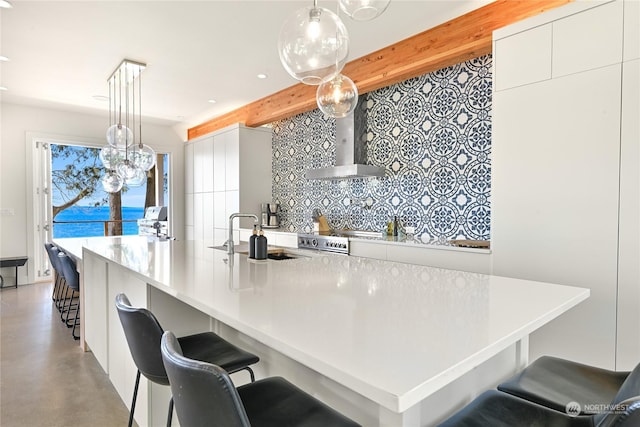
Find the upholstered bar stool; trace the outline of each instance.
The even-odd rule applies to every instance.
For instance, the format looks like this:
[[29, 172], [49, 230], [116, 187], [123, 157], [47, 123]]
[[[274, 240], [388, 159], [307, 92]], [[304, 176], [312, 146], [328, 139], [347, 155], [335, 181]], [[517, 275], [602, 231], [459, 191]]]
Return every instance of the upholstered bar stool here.
[[635, 427], [640, 426], [640, 367], [636, 367], [626, 378], [615, 395], [608, 403], [598, 407], [598, 413], [591, 415], [580, 415], [580, 406], [584, 404], [577, 401], [569, 402], [566, 406], [556, 410], [541, 405], [504, 392], [492, 390], [484, 393], [452, 417], [440, 425], [440, 427], [478, 427], [482, 426], [503, 427], [532, 426], [585, 427]]
[[[74, 260], [67, 255], [61, 252], [58, 256], [59, 263], [67, 286], [71, 293], [70, 297], [68, 299], [68, 305], [63, 306], [61, 313], [61, 318], [69, 328], [72, 328], [72, 337], [76, 340], [80, 339], [79, 332], [77, 335], [76, 330], [79, 325], [80, 297], [79, 274]], [[74, 312], [74, 317], [70, 320], [70, 315]]]
[[51, 267], [54, 273], [54, 284], [52, 292], [52, 299], [55, 303], [59, 311], [62, 309], [60, 303], [62, 296], [62, 291], [66, 286], [60, 265], [58, 260], [58, 256], [60, 252], [58, 247], [51, 243], [47, 242], [44, 245], [46, 251], [48, 255]]
[[582, 414], [593, 414], [591, 407], [596, 408], [609, 404], [617, 394], [625, 380], [629, 377], [630, 372], [618, 372], [601, 369], [567, 360], [543, 355], [515, 376], [498, 386], [499, 390], [559, 411], [564, 412], [567, 405], [572, 401], [581, 404]]
[[183, 355], [181, 344], [174, 334], [168, 331], [162, 337], [161, 351], [163, 360], [169, 379], [178, 418], [182, 427], [218, 426], [239, 427], [358, 427], [356, 423], [296, 387], [282, 378], [277, 377], [263, 379], [235, 388], [227, 372], [214, 364], [195, 360]]
[[[116, 295], [115, 303], [132, 357], [138, 369], [135, 384], [128, 426], [132, 426], [140, 378], [141, 374], [154, 383], [165, 385], [169, 385], [169, 381], [163, 364], [160, 346], [163, 330], [156, 318], [150, 311], [143, 308], [132, 307], [125, 294]], [[178, 338], [180, 344], [188, 356], [194, 359], [216, 364], [231, 373], [243, 370], [248, 370], [252, 383], [255, 379], [251, 366], [259, 361], [258, 356], [238, 348], [212, 332], [205, 332]], [[169, 403], [167, 426], [171, 425], [173, 409], [173, 397]]]

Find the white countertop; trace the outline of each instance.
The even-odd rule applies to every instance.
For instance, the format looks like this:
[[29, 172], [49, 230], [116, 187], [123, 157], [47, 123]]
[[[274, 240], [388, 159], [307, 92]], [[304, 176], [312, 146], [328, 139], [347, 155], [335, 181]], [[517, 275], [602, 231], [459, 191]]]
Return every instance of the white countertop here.
[[225, 252], [208, 248], [200, 241], [151, 241], [144, 237], [128, 236], [111, 238], [59, 239], [56, 243], [76, 256], [83, 246], [94, 253], [129, 269], [148, 283], [393, 411], [401, 413], [588, 297], [587, 289], [340, 255], [317, 254], [313, 256], [283, 261], [250, 262], [245, 255], [236, 254], [230, 261]]

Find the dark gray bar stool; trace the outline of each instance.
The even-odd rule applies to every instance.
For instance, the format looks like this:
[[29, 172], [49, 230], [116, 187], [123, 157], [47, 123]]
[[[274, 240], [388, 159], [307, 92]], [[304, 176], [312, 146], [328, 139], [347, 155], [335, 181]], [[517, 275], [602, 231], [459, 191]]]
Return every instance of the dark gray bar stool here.
[[498, 386], [499, 390], [559, 411], [564, 412], [567, 405], [572, 401], [581, 404], [582, 414], [594, 414], [588, 407], [610, 404], [631, 372], [618, 372], [601, 369], [567, 360], [543, 355], [515, 376]]
[[218, 426], [237, 427], [358, 427], [356, 423], [296, 387], [282, 378], [277, 377], [264, 379], [236, 388], [226, 372], [216, 365], [191, 359], [183, 356], [181, 346], [173, 333], [165, 332], [162, 338], [161, 351], [175, 402], [177, 415], [182, 427]]
[[[492, 390], [484, 393], [448, 420], [441, 424], [441, 427], [461, 427], [490, 426], [494, 427], [543, 426], [574, 427], [640, 427], [640, 365], [628, 375], [611, 400], [607, 403], [569, 401], [563, 408], [553, 409], [501, 391]], [[597, 413], [590, 415], [581, 415], [581, 406], [590, 404], [597, 405]]]
[[[79, 340], [80, 338], [79, 334], [76, 334], [76, 329], [79, 325], [80, 297], [80, 287], [79, 274], [74, 260], [64, 253], [60, 252], [58, 256], [59, 264], [61, 269], [67, 286], [71, 293], [69, 298], [65, 298], [64, 301], [68, 301], [68, 305], [63, 305], [61, 313], [61, 320], [64, 321], [68, 328], [72, 328], [72, 335], [75, 340]], [[70, 319], [71, 312], [75, 312], [73, 319]]]
[[[148, 309], [132, 307], [125, 294], [116, 295], [115, 303], [131, 354], [138, 369], [135, 384], [128, 426], [132, 427], [139, 382], [141, 373], [151, 381], [163, 385], [169, 385], [169, 380], [163, 364], [160, 346], [163, 330], [156, 318]], [[180, 344], [184, 349], [185, 354], [194, 359], [213, 363], [232, 373], [242, 370], [248, 370], [252, 383], [255, 379], [253, 372], [249, 366], [258, 362], [259, 358], [255, 355], [237, 347], [212, 332], [206, 332], [178, 338]], [[173, 407], [173, 397], [169, 403], [167, 426], [171, 426]]]
[[52, 292], [52, 299], [55, 303], [59, 311], [62, 309], [60, 303], [62, 299], [62, 295], [63, 291], [66, 287], [61, 267], [59, 263], [58, 256], [60, 252], [58, 247], [51, 243], [47, 242], [44, 246], [49, 258], [51, 267], [54, 273], [54, 284]]

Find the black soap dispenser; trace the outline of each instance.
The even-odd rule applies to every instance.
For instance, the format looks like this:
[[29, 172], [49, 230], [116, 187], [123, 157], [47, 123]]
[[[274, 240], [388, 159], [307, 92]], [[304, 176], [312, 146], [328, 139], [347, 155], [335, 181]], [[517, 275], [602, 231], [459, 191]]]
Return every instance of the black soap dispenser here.
[[255, 241], [255, 260], [267, 260], [267, 239], [261, 226]]
[[257, 225], [255, 224], [254, 223], [253, 228], [252, 235], [250, 236], [249, 243], [249, 257], [250, 259], [254, 259], [256, 258], [255, 253], [256, 255], [256, 240], [258, 236]]

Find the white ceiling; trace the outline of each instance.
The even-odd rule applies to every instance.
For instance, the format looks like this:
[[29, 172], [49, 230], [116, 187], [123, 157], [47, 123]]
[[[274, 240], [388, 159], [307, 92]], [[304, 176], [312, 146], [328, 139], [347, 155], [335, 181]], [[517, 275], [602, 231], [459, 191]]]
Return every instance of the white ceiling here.
[[[108, 102], [92, 99], [96, 95], [108, 95], [107, 78], [124, 58], [148, 63], [142, 77], [142, 108], [145, 119], [182, 128], [190, 127], [295, 84], [280, 64], [277, 49], [278, 32], [286, 17], [299, 8], [313, 4], [313, 0], [299, 1], [238, 0], [218, 1], [55, 1], [10, 0], [15, 7], [1, 10], [0, 55], [10, 58], [9, 62], [0, 62], [0, 84], [9, 90], [0, 92], [3, 103], [17, 103], [65, 110], [106, 114]], [[391, 4], [382, 16], [370, 22], [356, 22], [342, 15], [351, 39], [349, 61], [404, 39], [490, 2], [492, 0], [391, 0]], [[318, 5], [336, 11], [336, 0], [319, 0]], [[262, 81], [255, 76], [263, 72], [269, 77]], [[208, 103], [209, 98], [217, 100], [215, 104]]]

